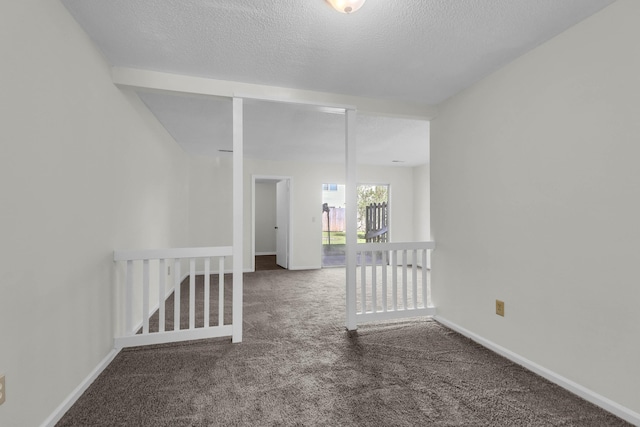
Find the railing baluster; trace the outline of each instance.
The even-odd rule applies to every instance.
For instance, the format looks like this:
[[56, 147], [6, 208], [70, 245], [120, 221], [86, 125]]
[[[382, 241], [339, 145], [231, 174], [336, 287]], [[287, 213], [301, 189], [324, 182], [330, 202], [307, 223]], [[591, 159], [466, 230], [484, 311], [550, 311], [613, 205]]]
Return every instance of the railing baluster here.
[[407, 281], [407, 250], [403, 250], [402, 253], [402, 259], [403, 277], [402, 288], [403, 304], [403, 308], [405, 311], [408, 307], [408, 295], [407, 286], [408, 288]]
[[133, 301], [133, 261], [129, 259], [126, 263], [126, 274], [125, 297], [125, 336], [129, 336], [133, 334], [133, 324], [132, 320], [133, 316], [132, 313], [133, 309], [132, 305]]
[[159, 312], [159, 318], [158, 322], [159, 327], [158, 332], [165, 332], [165, 314], [166, 276], [166, 259], [161, 259], [159, 263], [159, 290], [158, 294]]
[[412, 290], [413, 306], [414, 310], [418, 308], [418, 298], [417, 291], [418, 293], [417, 278], [417, 250], [414, 249], [412, 255]]
[[398, 267], [397, 262], [397, 251], [392, 249], [392, 289], [393, 293], [392, 295], [393, 311], [397, 311], [398, 308], [397, 303], [397, 292], [398, 294], [397, 285], [398, 281], [397, 274]]
[[366, 303], [367, 299], [366, 286], [366, 252], [360, 252], [361, 264], [361, 312], [366, 314]]
[[205, 268], [204, 275], [204, 328], [209, 327], [210, 321], [209, 316], [210, 318], [210, 258], [204, 258], [204, 270]]
[[372, 311], [373, 313], [377, 312], [377, 280], [376, 269], [377, 265], [376, 260], [376, 251], [371, 251], [372, 264], [371, 268], [372, 272], [372, 276], [371, 280], [372, 286]]
[[219, 268], [218, 272], [219, 276], [218, 286], [219, 292], [219, 302], [218, 325], [223, 327], [224, 323], [224, 277], [225, 257], [219, 257]]
[[422, 295], [423, 307], [426, 308], [428, 307], [428, 302], [427, 295], [428, 297], [427, 284], [427, 278], [428, 274], [427, 263], [427, 249], [423, 249], [422, 252]]
[[386, 312], [388, 303], [387, 300], [387, 254], [386, 250], [381, 252], [382, 256], [382, 300], [383, 312]]
[[189, 329], [195, 329], [195, 258], [190, 258], [189, 290]]
[[174, 264], [174, 330], [176, 331], [180, 330], [180, 316], [181, 294], [181, 264], [180, 259], [175, 259]]
[[149, 334], [149, 260], [145, 259], [143, 262], [143, 276], [142, 309], [143, 325], [143, 329], [142, 334]]

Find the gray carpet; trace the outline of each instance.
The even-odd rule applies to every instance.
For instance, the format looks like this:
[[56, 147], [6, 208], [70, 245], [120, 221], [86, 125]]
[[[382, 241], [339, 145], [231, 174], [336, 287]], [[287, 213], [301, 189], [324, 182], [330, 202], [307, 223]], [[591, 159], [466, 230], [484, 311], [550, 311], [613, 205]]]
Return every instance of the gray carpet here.
[[627, 426], [625, 422], [430, 320], [420, 319], [363, 325], [356, 333], [348, 333], [343, 329], [344, 269], [326, 269], [306, 272], [264, 271], [245, 275], [244, 342], [232, 345], [227, 339], [206, 340], [187, 343], [123, 350], [60, 421], [57, 426], [267, 426], [271, 425], [370, 426]]

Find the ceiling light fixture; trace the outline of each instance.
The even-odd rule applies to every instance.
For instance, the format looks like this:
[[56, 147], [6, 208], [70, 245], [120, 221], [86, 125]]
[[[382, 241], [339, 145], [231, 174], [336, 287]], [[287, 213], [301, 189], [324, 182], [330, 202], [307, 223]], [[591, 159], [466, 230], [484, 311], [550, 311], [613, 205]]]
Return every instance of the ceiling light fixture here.
[[355, 12], [361, 8], [366, 0], [327, 0], [328, 4], [329, 2], [333, 8], [342, 13], [346, 13], [347, 14]]

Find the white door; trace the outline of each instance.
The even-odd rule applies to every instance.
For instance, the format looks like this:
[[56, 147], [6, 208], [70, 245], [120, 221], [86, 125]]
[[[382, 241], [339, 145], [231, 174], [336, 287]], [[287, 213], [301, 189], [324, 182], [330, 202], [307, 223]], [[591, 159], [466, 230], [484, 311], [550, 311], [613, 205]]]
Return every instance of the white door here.
[[289, 219], [290, 199], [289, 180], [282, 180], [277, 182], [276, 187], [276, 263], [282, 267], [288, 269], [288, 264], [289, 256], [288, 252], [289, 232]]

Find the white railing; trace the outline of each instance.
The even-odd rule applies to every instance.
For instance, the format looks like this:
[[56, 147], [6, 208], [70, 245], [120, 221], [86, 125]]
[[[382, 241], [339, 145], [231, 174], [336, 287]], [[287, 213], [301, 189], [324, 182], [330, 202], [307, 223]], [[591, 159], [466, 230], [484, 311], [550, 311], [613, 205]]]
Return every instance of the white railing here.
[[357, 244], [356, 249], [356, 271], [355, 296], [355, 317], [357, 322], [366, 322], [418, 316], [426, 316], [435, 315], [435, 307], [431, 305], [430, 290], [430, 275], [428, 265], [429, 259], [428, 252], [436, 247], [434, 242], [412, 242], [410, 243], [375, 243]]
[[[190, 248], [126, 251], [114, 251], [114, 261], [126, 262], [126, 268], [124, 290], [121, 300], [124, 320], [124, 332], [116, 335], [114, 342], [117, 348], [218, 337], [233, 336], [239, 330], [231, 323], [225, 324], [225, 314], [230, 317], [225, 311], [225, 300], [230, 304], [231, 298], [225, 290], [224, 272], [225, 268], [225, 259], [232, 256], [232, 247], [209, 247], [205, 248]], [[217, 299], [216, 292], [212, 293], [211, 274], [218, 272]], [[168, 288], [166, 278], [173, 268], [173, 282]], [[183, 277], [181, 274], [182, 266], [188, 264], [189, 273]], [[217, 270], [212, 272], [211, 263], [212, 258], [218, 261]], [[167, 305], [173, 305], [173, 316], [167, 312]], [[238, 301], [234, 297], [232, 310], [237, 311], [235, 306]], [[188, 309], [181, 313], [182, 305], [188, 305]], [[237, 292], [234, 279], [234, 288], [231, 293]], [[202, 280], [196, 278], [202, 274]], [[149, 320], [153, 320], [153, 329]], [[240, 297], [239, 304], [243, 304]]]

